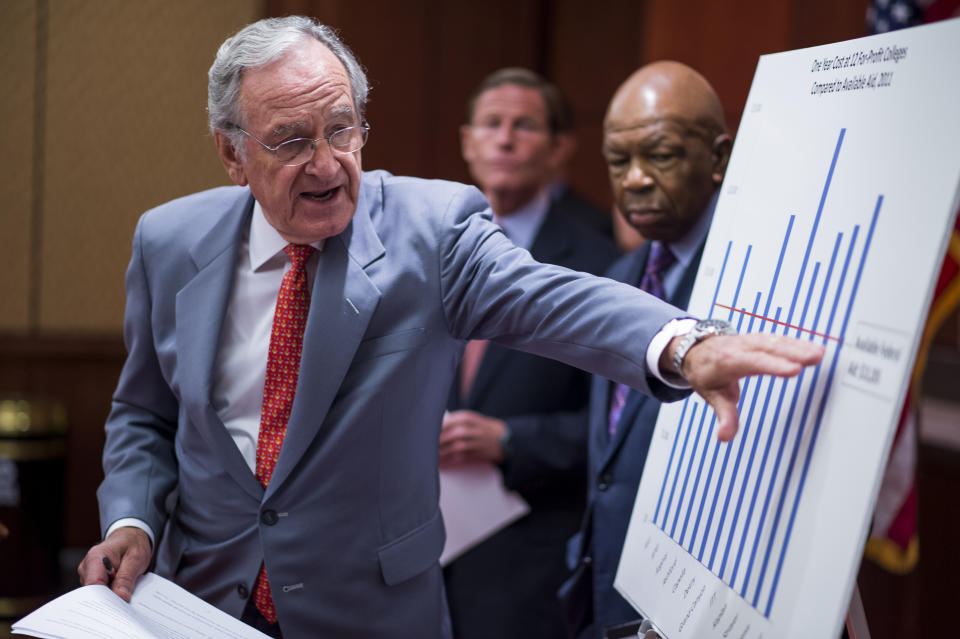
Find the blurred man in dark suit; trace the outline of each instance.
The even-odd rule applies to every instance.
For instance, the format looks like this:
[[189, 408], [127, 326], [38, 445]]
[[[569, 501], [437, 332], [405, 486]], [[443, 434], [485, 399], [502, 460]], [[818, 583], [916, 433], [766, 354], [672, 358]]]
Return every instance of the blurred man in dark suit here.
[[[563, 559], [566, 540], [578, 529], [585, 498], [586, 416], [590, 380], [587, 374], [561, 363], [481, 341], [468, 342], [440, 436], [440, 459], [443, 466], [480, 463], [498, 465], [506, 487], [517, 492], [530, 504], [531, 512], [453, 561], [444, 571], [455, 636], [459, 639], [475, 637], [563, 637], [564, 631], [555, 592], [566, 576]], [[550, 187], [555, 167], [566, 149], [559, 135], [568, 135], [564, 106], [557, 88], [530, 70], [509, 67], [486, 77], [469, 102], [468, 121], [461, 129], [462, 152], [476, 183], [491, 204], [495, 220], [515, 244], [527, 249], [539, 261], [597, 274], [602, 273], [618, 255], [611, 241], [582, 221], [582, 208], [590, 206], [569, 197], [552, 199]], [[590, 209], [586, 213], [602, 220], [603, 212]]]

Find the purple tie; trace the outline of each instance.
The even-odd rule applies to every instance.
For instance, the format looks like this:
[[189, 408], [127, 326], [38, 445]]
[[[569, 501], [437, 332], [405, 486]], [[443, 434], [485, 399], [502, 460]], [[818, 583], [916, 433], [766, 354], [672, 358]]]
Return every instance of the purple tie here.
[[666, 294], [663, 283], [663, 276], [667, 269], [675, 263], [676, 259], [668, 247], [657, 241], [653, 241], [643, 277], [640, 284], [641, 289], [661, 299], [666, 299]]
[[[661, 299], [666, 299], [666, 294], [663, 282], [663, 276], [667, 269], [675, 263], [676, 259], [668, 247], [658, 241], [653, 241], [651, 247], [643, 277], [640, 283], [640, 289], [645, 291]], [[630, 387], [618, 383], [611, 397], [608, 418], [608, 429], [611, 436], [615, 434], [617, 425], [624, 407]]]

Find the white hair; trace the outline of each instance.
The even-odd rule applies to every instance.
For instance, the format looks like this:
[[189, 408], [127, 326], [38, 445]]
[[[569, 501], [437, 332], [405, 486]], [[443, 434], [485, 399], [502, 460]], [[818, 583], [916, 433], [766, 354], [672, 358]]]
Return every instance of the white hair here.
[[240, 88], [244, 71], [264, 66], [282, 57], [306, 37], [312, 37], [326, 46], [344, 65], [351, 83], [354, 104], [358, 117], [362, 121], [369, 90], [368, 82], [363, 69], [350, 49], [340, 39], [333, 29], [311, 18], [300, 16], [290, 16], [281, 18], [268, 18], [248, 25], [222, 43], [208, 72], [208, 120], [211, 133], [219, 130], [225, 133], [237, 149], [243, 149], [240, 139], [243, 134], [235, 128], [245, 123], [240, 102]]

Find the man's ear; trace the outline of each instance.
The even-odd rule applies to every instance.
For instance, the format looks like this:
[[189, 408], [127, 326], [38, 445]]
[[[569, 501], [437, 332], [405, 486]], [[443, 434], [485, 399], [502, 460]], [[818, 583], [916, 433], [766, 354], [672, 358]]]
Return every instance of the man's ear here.
[[561, 177], [570, 160], [575, 153], [577, 146], [577, 140], [575, 136], [572, 132], [557, 132], [552, 136], [550, 165], [555, 177]]
[[231, 180], [239, 186], [246, 186], [248, 182], [245, 175], [244, 167], [244, 163], [241, 159], [237, 150], [228, 136], [220, 130], [216, 130], [214, 134], [214, 138], [221, 161]]
[[463, 124], [460, 128], [461, 154], [463, 159], [468, 166], [470, 165], [474, 157], [472, 142], [472, 127], [468, 124]]
[[729, 160], [732, 148], [733, 139], [729, 134], [723, 133], [714, 139], [712, 147], [713, 162], [712, 175], [712, 179], [718, 187], [722, 183]]

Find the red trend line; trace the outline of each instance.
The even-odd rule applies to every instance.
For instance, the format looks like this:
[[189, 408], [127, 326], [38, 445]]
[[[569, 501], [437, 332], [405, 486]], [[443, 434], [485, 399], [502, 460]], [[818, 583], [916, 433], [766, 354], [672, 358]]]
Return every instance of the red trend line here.
[[752, 313], [742, 309], [738, 309], [715, 302], [714, 306], [752, 317], [771, 322], [775, 324], [783, 326], [820, 337], [841, 343], [840, 339], [826, 334], [820, 333], [794, 325], [779, 321], [772, 318]]

